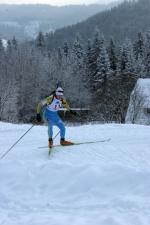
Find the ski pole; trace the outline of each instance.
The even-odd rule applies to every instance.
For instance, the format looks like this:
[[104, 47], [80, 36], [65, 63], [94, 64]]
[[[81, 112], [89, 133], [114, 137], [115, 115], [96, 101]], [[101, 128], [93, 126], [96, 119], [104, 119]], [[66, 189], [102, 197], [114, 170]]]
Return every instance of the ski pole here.
[[35, 126], [33, 124], [19, 139], [4, 153], [0, 158], [1, 159], [3, 159], [14, 147], [28, 132]]
[[58, 131], [58, 133], [54, 136], [53, 140], [59, 135], [60, 131]]

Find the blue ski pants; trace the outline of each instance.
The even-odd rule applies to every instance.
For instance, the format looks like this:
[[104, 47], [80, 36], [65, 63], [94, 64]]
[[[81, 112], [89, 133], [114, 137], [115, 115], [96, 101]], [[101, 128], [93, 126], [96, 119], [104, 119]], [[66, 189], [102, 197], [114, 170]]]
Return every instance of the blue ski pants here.
[[57, 126], [60, 130], [60, 137], [64, 139], [65, 139], [65, 128], [64, 124], [59, 116], [57, 111], [51, 111], [46, 108], [44, 111], [43, 115], [45, 120], [47, 121], [48, 125], [48, 134], [49, 138], [52, 138], [53, 136], [53, 126]]

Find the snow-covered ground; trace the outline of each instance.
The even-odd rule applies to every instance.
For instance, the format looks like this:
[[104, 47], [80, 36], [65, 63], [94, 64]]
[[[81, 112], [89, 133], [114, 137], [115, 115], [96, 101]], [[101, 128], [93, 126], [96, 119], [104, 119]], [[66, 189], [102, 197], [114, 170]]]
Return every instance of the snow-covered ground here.
[[[6, 157], [0, 160], [0, 225], [150, 225], [150, 127], [139, 125], [129, 125], [107, 124], [105, 125], [88, 125], [73, 127], [67, 127], [67, 139], [77, 142], [99, 140], [111, 137], [111, 141], [102, 143], [88, 144], [76, 146], [55, 148], [49, 157], [47, 148], [40, 149], [38, 147], [47, 145], [47, 128], [44, 126], [35, 126], [15, 147]], [[0, 156], [13, 144], [31, 125], [15, 125], [4, 123], [0, 123]], [[59, 142], [58, 136], [55, 143]], [[54, 132], [57, 133], [57, 127]]]

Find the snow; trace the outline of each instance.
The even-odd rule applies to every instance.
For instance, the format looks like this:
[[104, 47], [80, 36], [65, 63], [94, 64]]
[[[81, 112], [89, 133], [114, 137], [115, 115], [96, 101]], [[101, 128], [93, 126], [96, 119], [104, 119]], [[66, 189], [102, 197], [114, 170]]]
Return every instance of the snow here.
[[[149, 136], [150, 132], [150, 126], [135, 125], [106, 124], [102, 125], [88, 125], [72, 127], [67, 127], [67, 139], [77, 142], [100, 140], [104, 139], [111, 138], [111, 141], [107, 142], [65, 147], [60, 147], [53, 150], [49, 157], [47, 148], [40, 149], [39, 147], [47, 145], [47, 127], [43, 126], [35, 126], [27, 134], [4, 158], [0, 160], [0, 225], [76, 225], [150, 225], [150, 140]], [[4, 123], [0, 122], [0, 155], [4, 154], [32, 125], [21, 125]], [[57, 137], [55, 143], [59, 143], [59, 138]], [[53, 133], [57, 133], [57, 127]]]
[[25, 34], [29, 37], [32, 38], [36, 38], [36, 36], [37, 36], [40, 29], [40, 21], [34, 20], [32, 21], [31, 21], [28, 23], [27, 24], [24, 29]]
[[8, 43], [6, 39], [2, 39], [2, 43], [4, 48], [7, 48], [8, 44]]

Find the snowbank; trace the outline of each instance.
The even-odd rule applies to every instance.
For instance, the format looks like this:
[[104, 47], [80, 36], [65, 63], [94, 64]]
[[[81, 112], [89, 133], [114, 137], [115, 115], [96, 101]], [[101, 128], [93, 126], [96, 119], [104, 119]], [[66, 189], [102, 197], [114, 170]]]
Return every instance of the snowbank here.
[[[106, 125], [91, 125], [75, 127], [67, 127], [67, 138], [76, 142], [98, 140], [110, 137], [112, 141], [108, 142], [91, 144], [86, 145], [57, 148], [55, 148], [49, 158], [47, 148], [39, 149], [39, 147], [47, 145], [47, 127], [35, 126], [21, 141], [4, 159], [0, 161], [0, 224], [5, 225], [71, 225], [100, 225], [150, 225], [150, 203], [149, 199], [150, 193], [150, 150], [149, 152], [150, 140], [149, 135], [150, 131], [150, 127], [146, 126], [108, 124]], [[3, 154], [30, 126], [28, 125], [13, 125], [5, 123], [0, 123], [0, 154]], [[58, 137], [56, 143], [60, 142]], [[56, 128], [54, 132], [58, 132]]]

